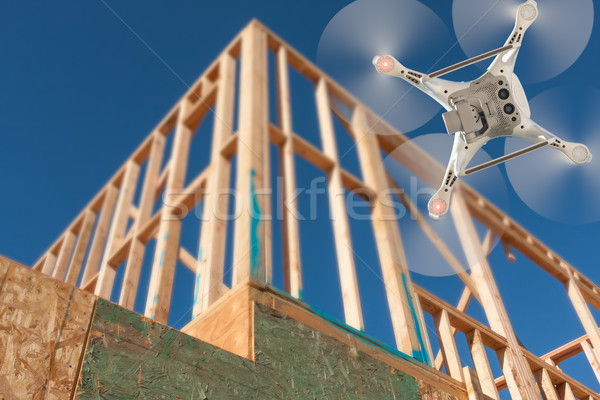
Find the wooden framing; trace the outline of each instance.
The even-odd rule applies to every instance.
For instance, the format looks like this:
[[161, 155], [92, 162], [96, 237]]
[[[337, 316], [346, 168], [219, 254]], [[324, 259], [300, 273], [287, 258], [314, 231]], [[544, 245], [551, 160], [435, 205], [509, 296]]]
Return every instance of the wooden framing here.
[[151, 276], [144, 315], [163, 323], [167, 323], [168, 319], [175, 270], [178, 254], [181, 229], [181, 219], [175, 214], [178, 208], [173, 208], [169, 212], [171, 198], [174, 198], [177, 193], [183, 189], [192, 133], [192, 129], [186, 125], [184, 118], [187, 112], [187, 103], [183, 102], [177, 114], [177, 123], [170, 162], [165, 194], [165, 198], [162, 209], [162, 218], [159, 225]]
[[521, 352], [517, 339], [515, 335], [488, 263], [475, 229], [460, 192], [458, 192], [452, 204], [452, 216], [464, 250], [472, 271], [471, 276], [478, 286], [481, 302], [490, 325], [495, 331], [506, 337], [510, 346], [501, 350], [503, 362], [501, 362], [505, 375], [509, 384], [509, 388], [513, 399], [531, 399], [539, 397], [539, 391], [530, 368]]
[[286, 47], [280, 47], [276, 52], [277, 62], [276, 66], [277, 78], [278, 110], [279, 122], [282, 132], [285, 136], [285, 142], [280, 147], [280, 155], [283, 184], [283, 205], [282, 233], [284, 244], [284, 266], [283, 264], [285, 290], [294, 297], [301, 298], [302, 286], [299, 231], [299, 226], [297, 214], [296, 191], [296, 171], [294, 158], [295, 154], [295, 149], [290, 98], [289, 70], [287, 52]]
[[[80, 287], [107, 299], [119, 290], [119, 304], [134, 309], [142, 268], [151, 268], [150, 285], [144, 307], [146, 316], [167, 323], [177, 260], [197, 275], [192, 304], [195, 322], [214, 312], [234, 292], [249, 286], [268, 291], [273, 269], [281, 267], [272, 260], [271, 175], [281, 176], [283, 184], [282, 243], [282, 271], [286, 293], [301, 300], [303, 289], [301, 251], [311, 244], [301, 242], [295, 195], [296, 173], [295, 156], [300, 156], [327, 175], [329, 203], [346, 324], [361, 331], [364, 326], [345, 192], [352, 191], [370, 203], [373, 229], [397, 346], [403, 352], [437, 367], [446, 364], [447, 382], [472, 398], [499, 399], [498, 391], [508, 387], [513, 399], [554, 398], [600, 399], [595, 393], [560, 370], [558, 363], [582, 351], [600, 380], [600, 332], [589, 307], [600, 309], [600, 288], [516, 222], [467, 185], [458, 184], [451, 211], [470, 269], [470, 274], [406, 195], [397, 196], [466, 286], [456, 309], [411, 283], [399, 228], [388, 205], [388, 187], [401, 189], [388, 176], [382, 164], [382, 154], [388, 154], [425, 182], [436, 187], [444, 167], [390, 126], [272, 32], [253, 20], [172, 108], [132, 155], [33, 266], [37, 270], [74, 285], [82, 274]], [[562, 282], [587, 335], [538, 358], [518, 344], [487, 259], [497, 237], [510, 261], [516, 260], [516, 251]], [[292, 97], [289, 70], [295, 69], [303, 79], [313, 83], [321, 146], [313, 145], [294, 131]], [[184, 187], [191, 139], [205, 115], [215, 113], [209, 164]], [[341, 167], [332, 110], [357, 147], [360, 164], [360, 178]], [[182, 248], [180, 240], [182, 221], [201, 200], [203, 205], [198, 248]], [[215, 217], [214, 210], [227, 214], [229, 200], [219, 192], [234, 188], [236, 197], [232, 265], [225, 265], [228, 222]], [[433, 315], [442, 351], [434, 361], [422, 313]], [[456, 349], [457, 331], [465, 334], [475, 369], [464, 368]], [[490, 327], [476, 321], [465, 313], [473, 296], [483, 305]], [[486, 349], [495, 351], [505, 376], [494, 379]], [[279, 171], [273, 171], [270, 162], [271, 144], [281, 153]], [[474, 229], [473, 218], [489, 230], [482, 246]], [[276, 71], [276, 97], [269, 99], [269, 72]], [[233, 290], [223, 284], [224, 268], [233, 268]], [[269, 123], [270, 102], [277, 102], [277, 123]], [[120, 289], [114, 287], [117, 268], [126, 268]], [[142, 190], [136, 197], [138, 176], [145, 165]], [[351, 111], [351, 120], [343, 119], [340, 107]], [[155, 240], [154, 255], [148, 255], [147, 244]], [[171, 154], [164, 155], [167, 140], [172, 140]], [[269, 68], [269, 51], [274, 54], [275, 68]], [[234, 107], [238, 104], [237, 126], [234, 132]], [[424, 366], [433, 376], [442, 375], [438, 370]], [[401, 156], [394, 152], [402, 144], [404, 150]], [[235, 78], [239, 64], [239, 83]]]
[[198, 267], [196, 273], [193, 307], [193, 316], [197, 315], [224, 294], [222, 286], [225, 256], [225, 247], [227, 224], [225, 217], [228, 212], [228, 198], [226, 190], [229, 188], [230, 162], [228, 158], [222, 154], [222, 150], [232, 136], [233, 116], [235, 85], [235, 60], [228, 54], [223, 54], [219, 67], [220, 77], [216, 102], [211, 161], [213, 168], [209, 181], [204, 205], [201, 234], [198, 253]]
[[271, 261], [270, 242], [270, 194], [264, 193], [269, 184], [269, 158], [267, 84], [267, 41], [266, 32], [258, 27], [256, 23], [251, 23], [242, 34], [241, 43], [242, 51], [240, 65], [241, 73], [239, 108], [239, 124], [237, 156], [236, 211], [237, 218], [234, 230], [233, 273], [233, 286], [251, 281], [264, 283], [269, 281]]
[[411, 287], [408, 266], [401, 239], [399, 230], [390, 199], [389, 188], [385, 170], [375, 135], [370, 131], [365, 119], [365, 113], [363, 109], [357, 106], [353, 112], [354, 139], [357, 145], [359, 159], [366, 184], [375, 190], [376, 196], [373, 200], [372, 215], [372, 224], [376, 240], [381, 267], [397, 345], [400, 350], [408, 354], [421, 351], [421, 344], [418, 339], [417, 329], [425, 333], [419, 326], [424, 326], [424, 321], [418, 320], [413, 320], [410, 305], [414, 303]]
[[323, 152], [327, 157], [333, 161], [333, 165], [328, 173], [328, 192], [330, 203], [330, 210], [333, 227], [335, 244], [346, 323], [357, 329], [363, 329], [364, 325], [353, 252], [350, 235], [350, 231], [340, 168], [338, 158], [338, 153], [330, 107], [329, 95], [326, 81], [323, 77], [317, 84], [316, 91], [316, 100]]

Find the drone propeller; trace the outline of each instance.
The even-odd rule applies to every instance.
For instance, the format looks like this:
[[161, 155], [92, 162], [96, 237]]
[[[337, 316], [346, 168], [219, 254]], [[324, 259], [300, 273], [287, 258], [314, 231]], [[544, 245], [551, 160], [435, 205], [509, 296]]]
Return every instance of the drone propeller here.
[[[600, 209], [597, 205], [597, 200], [600, 196], [600, 186], [597, 181], [600, 174], [600, 162], [593, 158], [590, 163], [576, 165], [563, 154], [551, 148], [545, 148], [506, 163], [507, 175], [516, 193], [527, 206], [540, 215], [553, 221], [571, 224], [582, 224], [600, 221]], [[592, 154], [600, 152], [600, 136], [597, 128], [600, 124], [600, 116], [597, 112], [600, 102], [600, 90], [583, 87], [557, 87], [541, 93], [530, 101], [532, 113], [541, 125], [569, 140], [586, 143]], [[508, 153], [523, 146], [524, 142], [507, 137], [504, 150]]]
[[[553, 78], [571, 66], [583, 52], [591, 35], [594, 18], [593, 0], [543, 0], [543, 6], [533, 27], [529, 30], [517, 63], [517, 72], [523, 81], [528, 83], [539, 82]], [[515, 11], [524, 0], [454, 0], [452, 12], [455, 33], [463, 50], [468, 56], [472, 57], [494, 48], [506, 38], [506, 32], [510, 32], [514, 21]], [[487, 63], [478, 65], [483, 69], [487, 68]]]
[[[406, 144], [400, 146], [384, 159], [384, 164], [389, 176], [404, 192], [406, 198], [417, 207], [421, 220], [416, 219], [408, 210], [398, 218], [400, 225], [409, 263], [409, 268], [414, 272], [429, 276], [447, 276], [460, 273], [456, 267], [448, 262], [436, 248], [431, 240], [427, 240], [427, 229], [431, 230], [445, 243], [461, 265], [466, 268], [467, 264], [460, 242], [457, 236], [452, 218], [442, 218], [438, 221], [432, 222], [429, 217], [428, 202], [432, 194], [436, 191], [400, 164], [397, 160], [411, 158], [412, 144], [417, 145], [443, 166], [447, 164], [449, 156], [448, 149], [452, 147], [453, 138], [446, 134], [426, 134], [416, 137]], [[499, 167], [495, 166], [463, 179], [486, 197], [494, 199], [495, 205], [506, 211], [508, 207], [508, 199], [507, 188]], [[484, 163], [490, 161], [491, 157], [482, 149], [473, 158], [473, 163]], [[483, 242], [486, 231], [483, 227], [477, 226], [480, 238]], [[432, 168], [428, 160], [423, 160], [423, 167]], [[422, 223], [427, 225], [426, 230], [421, 227]]]
[[402, 132], [412, 131], [422, 126], [438, 114], [441, 108], [426, 95], [409, 84], [400, 80], [391, 80], [374, 72], [370, 61], [374, 54], [394, 54], [406, 62], [425, 71], [433, 71], [446, 65], [447, 61], [439, 58], [452, 47], [451, 35], [443, 22], [430, 8], [415, 0], [358, 0], [346, 6], [333, 17], [322, 34], [317, 51], [317, 62], [321, 68], [329, 74], [364, 103]]

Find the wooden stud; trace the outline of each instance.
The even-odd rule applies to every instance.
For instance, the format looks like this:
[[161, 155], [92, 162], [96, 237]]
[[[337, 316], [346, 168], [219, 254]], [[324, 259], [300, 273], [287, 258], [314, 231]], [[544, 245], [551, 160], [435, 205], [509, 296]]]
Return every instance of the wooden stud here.
[[234, 59], [227, 54], [223, 54], [219, 65], [220, 77], [216, 101], [213, 132], [211, 159], [211, 173], [208, 179], [208, 187], [204, 202], [198, 254], [193, 302], [193, 313], [194, 317], [213, 303], [223, 295], [223, 279], [225, 258], [227, 223], [229, 196], [228, 192], [230, 175], [230, 161], [220, 152], [232, 136], [236, 64]]
[[477, 374], [470, 367], [466, 366], [463, 369], [463, 373], [465, 385], [467, 390], [468, 400], [483, 400], [485, 399]]
[[451, 208], [452, 212], [452, 217], [464, 251], [472, 272], [471, 277], [478, 286], [481, 303], [483, 307], [491, 328], [505, 337], [510, 345], [503, 354], [503, 370], [508, 382], [514, 381], [515, 385], [509, 387], [513, 399], [531, 399], [540, 397], [539, 389], [536, 384], [530, 367], [522, 353], [497, 287], [485, 254], [484, 254], [476, 231], [461, 192], [457, 191], [454, 196]]
[[268, 162], [269, 158], [267, 86], [268, 82], [267, 71], [267, 58], [266, 35], [263, 29], [256, 23], [251, 23], [243, 33], [241, 58], [238, 147], [236, 182], [236, 217], [234, 232], [233, 271], [233, 286], [245, 283], [251, 280], [259, 284], [263, 284], [269, 281], [271, 260], [269, 228], [270, 195], [264, 192], [269, 186]]
[[570, 385], [568, 382], [564, 382], [557, 387], [560, 399], [563, 400], [576, 400]]
[[122, 184], [120, 188], [118, 201], [115, 209], [114, 216], [107, 239], [97, 282], [94, 293], [95, 295], [106, 299], [110, 299], [118, 265], [110, 265], [109, 261], [112, 255], [118, 248], [125, 237], [130, 207], [135, 194], [136, 186], [140, 168], [138, 164], [133, 161], [129, 161], [127, 165]]
[[103, 250], [105, 246], [106, 237], [108, 233], [109, 226], [112, 218], [118, 194], [118, 190], [114, 185], [109, 185], [106, 189], [106, 191], [102, 205], [100, 216], [95, 231], [81, 282], [81, 287], [84, 287], [98, 271]]
[[328, 189], [329, 203], [334, 236], [345, 318], [347, 324], [357, 329], [362, 330], [364, 326], [354, 259], [345, 199], [345, 193], [342, 184], [335, 134], [329, 103], [329, 96], [325, 79], [320, 79], [316, 88], [316, 99], [321, 138], [325, 155], [335, 162], [328, 174]]
[[441, 350], [443, 355], [443, 358], [447, 373], [452, 377], [463, 383], [464, 380], [460, 358], [456, 346], [451, 330], [451, 325], [449, 319], [447, 310], [443, 310], [434, 315], [434, 320]]
[[96, 218], [96, 213], [88, 209], [84, 213], [84, 218], [81, 229], [79, 233], [72, 260], [66, 276], [65, 282], [71, 285], [76, 285], [90, 240]]
[[397, 346], [403, 353], [412, 354], [425, 350], [419, 340], [419, 336], [424, 331], [425, 325], [412, 317], [414, 312], [410, 306], [415, 302], [411, 287], [411, 281], [397, 220], [397, 216], [391, 200], [384, 167], [379, 148], [373, 133], [369, 131], [363, 109], [358, 107], [353, 111], [352, 122], [352, 130], [356, 144], [362, 173], [367, 186], [372, 187], [376, 193], [371, 213], [371, 219], [389, 306]]
[[174, 277], [178, 253], [181, 230], [181, 216], [170, 214], [171, 206], [170, 202], [183, 187], [184, 183], [192, 134], [192, 130], [184, 123], [183, 119], [186, 114], [187, 102], [183, 102], [179, 110], [175, 134], [170, 157], [170, 166], [166, 186], [165, 197], [162, 208], [162, 217], [159, 224], [151, 275], [144, 315], [161, 323], [167, 323], [169, 314]]
[[282, 232], [284, 261], [283, 263], [284, 285], [285, 290], [296, 298], [301, 298], [302, 286], [298, 215], [298, 209], [296, 200], [297, 194], [295, 164], [294, 158], [295, 156], [290, 98], [290, 93], [287, 51], [285, 47], [281, 47], [277, 53], [277, 83], [279, 122], [286, 139], [280, 150], [280, 161], [283, 183], [283, 209]]
[[[465, 287], [462, 293], [458, 303], [456, 309], [462, 312], [466, 312], [469, 304], [473, 296], [471, 290], [467, 287]], [[440, 349], [434, 360], [434, 366], [437, 370], [441, 370], [443, 366], [443, 359], [442, 354]], [[452, 333], [455, 338], [458, 331], [455, 327], [452, 327]]]
[[129, 250], [119, 300], [119, 305], [131, 310], [134, 308], [140, 276], [146, 248], [146, 243], [138, 237], [138, 234], [150, 218], [154, 204], [154, 194], [158, 184], [160, 169], [163, 158], [166, 139], [162, 134], [155, 132], [153, 138], [147, 164], [137, 216], [131, 230], [133, 235], [131, 244]]
[[[447, 310], [451, 324], [463, 333], [467, 334], [477, 328], [481, 333], [482, 341], [484, 345], [496, 351], [499, 357], [503, 354], [498, 354], [500, 352], [508, 347], [508, 342], [506, 338], [493, 331], [493, 330], [469, 316], [459, 311], [451, 305], [436, 297], [422, 288], [413, 284], [415, 292], [418, 296], [423, 309], [426, 312], [433, 315], [443, 310]], [[521, 352], [533, 370], [537, 371], [542, 368], [547, 368], [551, 377], [554, 382], [569, 382], [575, 395], [579, 398], [595, 394], [592, 390], [583, 385], [556, 368], [552, 367], [529, 351], [521, 347]], [[503, 376], [495, 380], [499, 390], [506, 388], [506, 382]]]
[[52, 276], [52, 277], [60, 280], [64, 280], [65, 276], [72, 254], [76, 239], [76, 235], [72, 231], [68, 230], [65, 235], [56, 263]]
[[550, 376], [547, 369], [543, 368], [535, 372], [535, 377], [541, 392], [544, 400], [560, 400], [558, 394]]
[[499, 400], [499, 395], [495, 384], [493, 375], [486, 352], [485, 346], [482, 339], [481, 333], [479, 330], [475, 329], [465, 335], [466, 336], [474, 366], [476, 370], [483, 393], [488, 397]]
[[595, 375], [600, 384], [600, 361], [597, 357], [595, 352], [591, 344], [586, 340], [581, 342], [581, 346]]
[[43, 265], [42, 269], [42, 273], [46, 274], [51, 276], [55, 266], [57, 257], [56, 255], [49, 251], [48, 251], [45, 256]]
[[588, 338], [592, 345], [592, 350], [596, 356], [596, 359], [600, 360], [600, 330], [582, 294], [579, 286], [573, 275], [573, 273], [569, 267], [567, 267], [567, 271], [569, 278], [564, 284], [568, 295], [577, 314], [588, 336]]

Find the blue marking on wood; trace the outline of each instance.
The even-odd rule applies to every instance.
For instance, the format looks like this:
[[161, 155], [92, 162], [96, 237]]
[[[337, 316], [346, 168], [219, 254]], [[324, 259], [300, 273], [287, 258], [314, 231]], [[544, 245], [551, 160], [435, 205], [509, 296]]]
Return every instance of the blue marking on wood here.
[[425, 347], [422, 335], [421, 327], [415, 311], [405, 275], [406, 274], [402, 273], [402, 279], [404, 288], [413, 320], [418, 341], [419, 342], [420, 350], [413, 350], [412, 355], [415, 358], [431, 366], [428, 354]]
[[197, 303], [198, 299], [199, 290], [200, 286], [200, 282], [201, 274], [199, 273], [196, 274], [195, 284], [195, 288], [193, 302], [194, 306]]
[[163, 250], [161, 253], [159, 261], [159, 267], [162, 267], [163, 265], [164, 258], [166, 251], [167, 250]]
[[261, 261], [260, 254], [261, 256], [261, 251], [259, 230], [261, 217], [261, 212], [259, 203], [257, 198], [254, 180], [257, 172], [252, 168], [250, 175], [250, 190], [251, 210], [250, 243], [250, 270], [251, 276], [255, 276], [259, 269]]

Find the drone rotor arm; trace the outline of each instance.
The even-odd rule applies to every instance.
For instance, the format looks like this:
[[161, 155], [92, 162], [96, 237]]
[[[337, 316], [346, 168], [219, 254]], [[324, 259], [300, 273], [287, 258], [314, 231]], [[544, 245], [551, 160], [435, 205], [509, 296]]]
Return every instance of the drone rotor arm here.
[[488, 68], [488, 71], [495, 75], [504, 74], [510, 77], [513, 71], [525, 32], [533, 23], [536, 19], [538, 15], [537, 3], [533, 0], [529, 0], [520, 5], [517, 11], [514, 28], [506, 41], [504, 47], [512, 46], [510, 48], [498, 54]]
[[454, 140], [454, 144], [448, 165], [440, 187], [436, 193], [431, 198], [428, 204], [428, 208], [430, 217], [436, 220], [447, 212], [449, 209], [452, 191], [458, 182], [458, 178], [465, 175], [465, 169], [474, 156], [485, 143], [485, 140], [481, 140], [468, 144], [464, 139], [462, 134], [456, 133]]
[[379, 73], [400, 78], [421, 90], [429, 94], [422, 82], [422, 78], [426, 75], [425, 74], [408, 68], [403, 65], [391, 55], [379, 55], [374, 57], [372, 62]]

